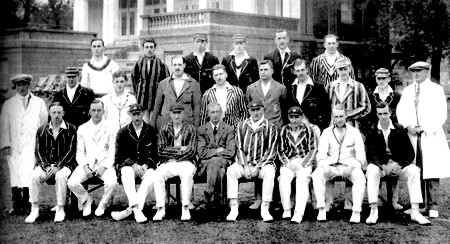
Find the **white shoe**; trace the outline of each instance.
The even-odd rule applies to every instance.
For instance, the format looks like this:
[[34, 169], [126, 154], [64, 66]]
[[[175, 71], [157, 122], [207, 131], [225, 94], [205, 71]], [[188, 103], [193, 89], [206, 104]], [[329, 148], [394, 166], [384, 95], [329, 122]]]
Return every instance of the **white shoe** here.
[[326, 214], [327, 210], [326, 212], [326, 208], [320, 208], [318, 213], [317, 220], [318, 221], [320, 222], [327, 221]]
[[269, 202], [264, 202], [261, 206], [261, 216], [264, 222], [269, 222], [273, 221], [273, 218], [269, 212]]
[[54, 221], [55, 222], [60, 222], [64, 221], [65, 217], [65, 213], [64, 208], [63, 206], [58, 206], [56, 210]]
[[432, 218], [438, 218], [439, 216], [438, 210], [429, 210], [429, 217]]
[[396, 202], [397, 203], [392, 203], [392, 207], [396, 210], [403, 210], [403, 206]]
[[39, 206], [38, 208], [34, 208], [32, 207], [30, 215], [25, 219], [25, 222], [28, 223], [34, 223], [37, 218], [39, 215]]
[[153, 221], [156, 222], [162, 221], [162, 220], [165, 216], [165, 208], [159, 208], [155, 215], [154, 214]]
[[106, 208], [105, 204], [101, 203], [100, 203], [95, 211], [95, 215], [98, 217], [103, 216]]
[[371, 209], [370, 215], [369, 216], [366, 220], [366, 224], [371, 225], [376, 224], [378, 219], [378, 210], [377, 208], [375, 209]]
[[117, 211], [111, 212], [111, 216], [114, 220], [119, 221], [125, 218], [126, 218], [131, 215], [132, 211], [133, 210], [129, 207], [124, 210], [122, 211]]
[[291, 210], [284, 210], [282, 217], [284, 219], [290, 219], [291, 217]]
[[52, 208], [51, 209], [52, 212], [56, 212], [58, 207], [57, 205]]
[[92, 197], [89, 195], [86, 201], [83, 206], [83, 216], [86, 217], [90, 215], [91, 215], [91, 211], [92, 211], [91, 209], [93, 201]]
[[232, 204], [234, 205], [230, 205], [230, 212], [227, 217], [226, 220], [229, 221], [233, 222], [236, 221], [237, 217], [239, 213], [238, 206], [240, 205], [236, 204]]
[[292, 223], [295, 223], [300, 224], [302, 221], [303, 215], [299, 214], [301, 213], [294, 212], [294, 214], [291, 220]]
[[133, 211], [135, 219], [137, 223], [142, 223], [147, 221], [147, 219], [145, 215], [143, 213], [139, 208], [133, 208]]
[[350, 223], [360, 223], [360, 212], [353, 211], [352, 214], [351, 218], [350, 219]]
[[428, 219], [423, 216], [419, 211], [415, 211], [413, 210], [411, 214], [411, 220], [416, 222], [420, 224], [421, 225], [430, 225], [431, 223]]
[[251, 206], [250, 204], [249, 209], [253, 209], [254, 210], [258, 209], [261, 205], [262, 204], [262, 200], [255, 200], [255, 201]]
[[190, 213], [189, 206], [183, 206], [182, 209], [181, 221], [187, 221], [191, 220], [191, 217]]

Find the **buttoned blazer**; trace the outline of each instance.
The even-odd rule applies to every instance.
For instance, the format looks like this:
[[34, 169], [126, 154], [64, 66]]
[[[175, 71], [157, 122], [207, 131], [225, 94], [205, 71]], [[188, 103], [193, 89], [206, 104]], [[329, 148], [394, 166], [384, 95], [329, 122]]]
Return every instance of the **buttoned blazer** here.
[[294, 81], [296, 77], [294, 73], [293, 75], [292, 69], [294, 62], [295, 59], [300, 58], [299, 54], [295, 52], [292, 52], [288, 53], [288, 59], [285, 59], [283, 63], [281, 62], [281, 58], [280, 53], [278, 49], [275, 49], [275, 50], [266, 54], [263, 59], [266, 60], [270, 60], [273, 64], [273, 68], [274, 72], [272, 76], [274, 80], [284, 85], [288, 85]]
[[65, 113], [63, 117], [64, 121], [68, 122], [78, 127], [84, 123], [86, 123], [90, 119], [89, 108], [90, 110], [90, 105], [95, 98], [93, 90], [89, 88], [80, 85], [76, 88], [72, 102], [70, 100], [67, 94], [66, 88], [56, 93], [54, 97], [53, 102], [60, 102], [64, 109]]
[[215, 83], [212, 74], [212, 69], [216, 64], [220, 64], [218, 58], [209, 52], [206, 52], [203, 59], [201, 64], [199, 64], [196, 58], [192, 52], [185, 57], [186, 65], [184, 72], [188, 74], [199, 83], [200, 87], [201, 93], [202, 94], [207, 90], [212, 87]]
[[233, 55], [228, 55], [222, 59], [222, 63], [221, 64], [225, 66], [227, 74], [227, 81], [232, 85], [239, 87], [242, 91], [246, 91], [247, 87], [251, 84], [259, 80], [259, 72], [258, 63], [256, 59], [252, 57], [244, 60], [241, 65], [241, 69], [240, 73], [239, 78], [237, 77], [236, 68]]
[[[216, 135], [214, 135], [212, 126], [209, 122], [198, 128], [197, 140], [198, 138], [197, 150], [200, 160], [204, 160], [209, 159], [213, 157], [220, 157], [230, 162], [232, 161], [235, 155], [236, 150], [234, 130], [233, 127], [223, 122], [220, 123]], [[225, 149], [224, 151], [218, 154], [215, 152], [218, 147], [221, 147]]]

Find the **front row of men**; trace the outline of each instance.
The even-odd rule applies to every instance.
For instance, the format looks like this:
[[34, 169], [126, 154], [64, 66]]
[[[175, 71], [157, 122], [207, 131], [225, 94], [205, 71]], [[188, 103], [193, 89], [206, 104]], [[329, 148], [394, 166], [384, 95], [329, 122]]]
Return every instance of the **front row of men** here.
[[[431, 224], [419, 211], [419, 205], [422, 201], [420, 182], [420, 169], [411, 163], [414, 158], [414, 151], [405, 129], [392, 121], [389, 106], [383, 102], [377, 105], [378, 124], [371, 130], [366, 139], [368, 168], [365, 177], [363, 170], [366, 160], [366, 149], [360, 131], [346, 122], [346, 110], [338, 104], [332, 111], [333, 124], [324, 130], [319, 140], [312, 126], [307, 123], [300, 107], [291, 107], [288, 112], [289, 123], [281, 128], [280, 135], [275, 125], [264, 118], [264, 106], [262, 101], [254, 100], [247, 105], [251, 117], [239, 123], [235, 134], [232, 127], [221, 121], [221, 105], [213, 102], [208, 105], [210, 122], [196, 130], [194, 126], [184, 121], [184, 106], [175, 102], [170, 108], [170, 121], [157, 132], [143, 121], [143, 107], [138, 104], [131, 105], [128, 113], [133, 121], [118, 131], [117, 136], [102, 120], [104, 109], [102, 101], [94, 100], [90, 107], [91, 119], [76, 130], [75, 126], [63, 121], [63, 107], [57, 102], [49, 106], [51, 122], [39, 128], [36, 137], [36, 154], [37, 161], [30, 190], [31, 213], [26, 219], [26, 223], [33, 223], [39, 215], [38, 197], [41, 184], [55, 182], [57, 199], [55, 222], [62, 222], [65, 217], [64, 209], [67, 187], [77, 196], [79, 209], [83, 211], [84, 216], [90, 215], [93, 200], [82, 184], [87, 179], [97, 177], [104, 181], [104, 194], [95, 212], [95, 216], [102, 216], [108, 206], [119, 178], [123, 186], [130, 206], [124, 210], [111, 213], [113, 219], [120, 220], [133, 214], [138, 223], [148, 221], [142, 211], [147, 197], [154, 187], [157, 211], [152, 221], [160, 221], [165, 217], [166, 181], [170, 178], [178, 176], [181, 182], [182, 221], [191, 220], [189, 209], [195, 174], [207, 176], [204, 201], [206, 208], [222, 202], [225, 174], [230, 211], [226, 219], [234, 222], [238, 216], [238, 186], [240, 178], [262, 180], [262, 195], [261, 218], [268, 223], [273, 220], [269, 210], [274, 186], [277, 157], [281, 162], [279, 184], [284, 218], [296, 223], [301, 223], [309, 196], [309, 182], [312, 177], [318, 211], [317, 221], [326, 221], [325, 194], [326, 182], [336, 177], [348, 178], [353, 184], [353, 212], [349, 222], [359, 224], [367, 177], [368, 195], [371, 211], [365, 223], [376, 224], [378, 217], [377, 204], [380, 178], [386, 176], [406, 180], [411, 202], [411, 219], [421, 224]], [[291, 182], [296, 177], [296, 192], [294, 213], [291, 219]], [[140, 188], [136, 191], [136, 178], [141, 180]], [[237, 159], [230, 166], [235, 154]], [[317, 162], [313, 172], [315, 158]]]

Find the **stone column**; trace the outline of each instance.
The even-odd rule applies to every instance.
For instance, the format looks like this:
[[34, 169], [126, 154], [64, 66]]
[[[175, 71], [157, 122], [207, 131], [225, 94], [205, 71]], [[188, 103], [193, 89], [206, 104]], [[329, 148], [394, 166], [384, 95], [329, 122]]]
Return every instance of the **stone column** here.
[[136, 30], [136, 36], [139, 36], [141, 31], [142, 30], [148, 28], [143, 26], [143, 20], [141, 17], [143, 14], [144, 16], [145, 0], [138, 0], [137, 5], [137, 13]]
[[118, 31], [119, 27], [119, 0], [103, 0], [103, 18], [102, 29], [103, 39], [106, 45], [112, 44], [117, 36]]
[[246, 13], [256, 14], [256, 0], [249, 0], [245, 1], [241, 0], [232, 0], [232, 11]]
[[89, 15], [88, 4], [88, 0], [75, 0], [74, 3], [73, 25], [73, 30], [76, 31], [88, 31], [88, 19]]
[[167, 10], [167, 14], [168, 13], [174, 12], [174, 0], [168, 0], [166, 1], [167, 7], [166, 5]]

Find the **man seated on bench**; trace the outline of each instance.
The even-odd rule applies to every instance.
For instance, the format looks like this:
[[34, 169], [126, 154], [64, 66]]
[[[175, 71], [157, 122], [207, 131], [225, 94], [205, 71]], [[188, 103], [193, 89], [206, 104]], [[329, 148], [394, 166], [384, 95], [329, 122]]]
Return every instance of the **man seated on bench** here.
[[[147, 217], [142, 212], [147, 197], [153, 187], [154, 171], [158, 157], [157, 152], [157, 133], [155, 129], [144, 121], [144, 109], [142, 105], [138, 104], [131, 104], [127, 114], [131, 117], [131, 123], [121, 128], [117, 134], [116, 143], [115, 160], [114, 164], [120, 178], [130, 206], [123, 211], [111, 213], [112, 218], [117, 221], [121, 220], [129, 216], [133, 213], [136, 222], [141, 223], [147, 221]], [[139, 188], [136, 192], [136, 177], [142, 181]]]
[[415, 156], [414, 150], [405, 128], [391, 120], [391, 110], [386, 102], [381, 102], [376, 105], [376, 114], [378, 118], [378, 123], [371, 128], [366, 139], [368, 165], [366, 174], [367, 178], [367, 184], [368, 198], [371, 209], [370, 215], [366, 220], [366, 224], [376, 224], [378, 217], [378, 208], [377, 204], [379, 191], [380, 178], [386, 176], [406, 180], [411, 204], [411, 219], [416, 222], [422, 225], [430, 224], [430, 221], [423, 216], [419, 210], [419, 204], [423, 202], [420, 184], [420, 169], [415, 165], [411, 164]]
[[280, 143], [278, 153], [279, 158], [282, 163], [280, 170], [279, 185], [281, 200], [283, 206], [284, 212], [282, 216], [285, 219], [291, 218], [291, 182], [296, 177], [296, 186], [295, 209], [291, 222], [296, 223], [301, 223], [309, 196], [309, 184], [312, 171], [312, 162], [316, 153], [316, 141], [313, 129], [308, 125], [302, 122], [304, 118], [303, 110], [299, 107], [295, 106], [289, 109], [288, 114], [289, 124], [284, 126], [280, 133]]
[[269, 207], [272, 197], [274, 185], [275, 171], [275, 165], [274, 161], [277, 155], [278, 133], [276, 126], [264, 118], [264, 106], [262, 101], [258, 100], [253, 100], [248, 105], [250, 118], [240, 122], [237, 127], [236, 134], [237, 153], [236, 162], [229, 167], [227, 171], [227, 190], [231, 211], [227, 217], [227, 221], [236, 221], [237, 217], [239, 213], [238, 208], [238, 180], [243, 177], [249, 179], [253, 179], [257, 178], [262, 179], [262, 198], [263, 202], [261, 208], [261, 216], [264, 222], [271, 222], [273, 219], [269, 212]]
[[75, 126], [62, 120], [65, 111], [59, 102], [55, 102], [50, 105], [49, 110], [51, 121], [38, 129], [36, 135], [36, 146], [35, 150], [36, 162], [32, 175], [30, 191], [30, 202], [32, 205], [31, 213], [25, 220], [26, 223], [34, 223], [39, 214], [39, 206], [38, 201], [40, 189], [43, 182], [49, 183], [51, 181], [55, 182], [57, 204], [54, 222], [62, 222], [65, 218], [64, 206], [66, 202], [67, 184], [67, 180], [76, 164], [75, 158], [77, 139]]
[[[222, 217], [222, 212], [223, 208], [222, 204], [222, 200], [224, 193], [224, 185], [226, 169], [235, 156], [235, 137], [233, 127], [227, 124], [222, 121], [222, 109], [220, 104], [216, 102], [210, 102], [207, 106], [209, 122], [198, 128], [198, 152], [200, 159], [199, 168], [197, 174], [199, 176], [206, 174], [206, 188], [204, 192], [204, 203], [200, 205], [197, 209], [202, 209], [206, 208], [208, 215], [217, 213], [219, 221]], [[217, 207], [216, 211], [212, 211], [214, 199]]]
[[171, 121], [161, 127], [158, 139], [158, 151], [160, 158], [158, 166], [155, 172], [154, 186], [156, 205], [158, 209], [152, 221], [161, 221], [165, 215], [165, 207], [166, 191], [165, 184], [166, 180], [177, 176], [180, 178], [182, 210], [181, 221], [189, 221], [191, 217], [189, 210], [193, 188], [194, 183], [193, 178], [196, 171], [195, 159], [197, 148], [197, 133], [194, 126], [183, 120], [185, 111], [183, 104], [176, 103], [170, 106], [170, 115]]
[[350, 223], [359, 223], [362, 204], [364, 195], [366, 180], [365, 176], [361, 168], [362, 168], [366, 161], [364, 143], [360, 131], [346, 122], [347, 117], [345, 107], [338, 103], [332, 110], [333, 125], [324, 130], [319, 141], [317, 157], [317, 167], [312, 175], [314, 190], [319, 211], [317, 218], [318, 221], [326, 221], [325, 194], [325, 190], [326, 182], [338, 176], [349, 179], [353, 184], [352, 189], [353, 211], [350, 219]]
[[102, 216], [109, 205], [111, 197], [117, 184], [117, 179], [116, 172], [113, 166], [114, 160], [115, 133], [110, 125], [103, 119], [104, 111], [104, 104], [99, 100], [95, 100], [91, 103], [89, 112], [91, 119], [79, 127], [77, 133], [77, 149], [76, 158], [78, 165], [68, 180], [68, 187], [74, 193], [78, 199], [78, 208], [83, 210], [83, 217], [91, 216], [91, 207], [93, 202], [93, 198], [83, 186], [83, 182], [93, 177], [100, 178], [104, 183], [104, 191], [103, 196], [95, 212], [95, 216]]

